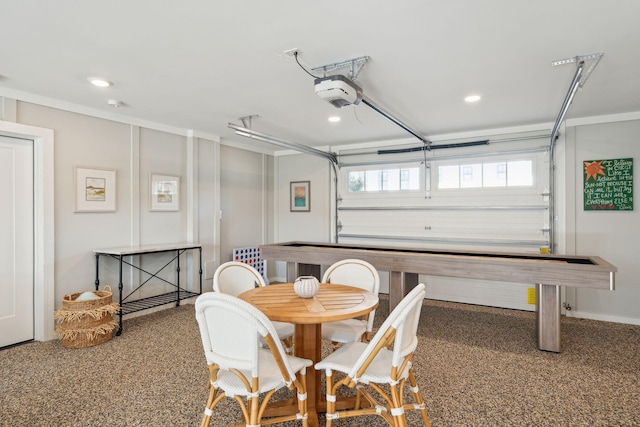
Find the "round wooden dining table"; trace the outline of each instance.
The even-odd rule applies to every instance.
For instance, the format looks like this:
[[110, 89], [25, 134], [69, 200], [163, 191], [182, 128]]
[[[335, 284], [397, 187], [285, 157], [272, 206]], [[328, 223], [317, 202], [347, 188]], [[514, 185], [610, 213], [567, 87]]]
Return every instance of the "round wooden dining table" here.
[[[338, 284], [321, 283], [317, 294], [311, 298], [301, 298], [294, 292], [293, 283], [286, 283], [259, 287], [243, 293], [237, 297], [248, 302], [263, 312], [270, 320], [286, 322], [295, 324], [294, 344], [294, 352], [296, 356], [312, 360], [314, 364], [321, 360], [322, 346], [322, 338], [321, 327], [323, 323], [358, 317], [367, 314], [376, 308], [379, 303], [378, 295], [356, 287]], [[326, 411], [326, 402], [322, 398], [320, 391], [321, 381], [321, 372], [311, 368], [312, 372], [307, 372], [307, 391], [308, 421], [310, 427], [318, 426], [318, 411]], [[274, 415], [278, 413], [278, 408], [273, 408]], [[282, 411], [288, 410], [283, 407]]]

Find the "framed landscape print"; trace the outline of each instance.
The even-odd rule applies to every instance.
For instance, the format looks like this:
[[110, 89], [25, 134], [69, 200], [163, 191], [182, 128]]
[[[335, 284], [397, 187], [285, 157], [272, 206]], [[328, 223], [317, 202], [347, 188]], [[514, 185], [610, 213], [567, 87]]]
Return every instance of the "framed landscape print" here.
[[293, 182], [290, 182], [290, 212], [310, 212], [310, 181], [297, 181]]
[[176, 176], [156, 174], [150, 174], [150, 202], [149, 207], [150, 211], [179, 211], [179, 203], [180, 195], [179, 191], [180, 187], [180, 177]]
[[75, 199], [74, 212], [116, 212], [116, 183], [117, 173], [115, 169], [108, 169], [92, 167], [74, 166], [75, 192]]

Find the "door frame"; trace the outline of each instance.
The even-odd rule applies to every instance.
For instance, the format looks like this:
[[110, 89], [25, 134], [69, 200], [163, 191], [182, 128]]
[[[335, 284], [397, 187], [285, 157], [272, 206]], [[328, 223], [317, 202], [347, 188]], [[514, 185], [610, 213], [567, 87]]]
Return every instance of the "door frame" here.
[[0, 121], [0, 135], [17, 138], [33, 140], [34, 170], [34, 339], [38, 341], [47, 341], [55, 338], [54, 327], [55, 290], [54, 283], [55, 271], [54, 242], [54, 134], [53, 130], [4, 121]]

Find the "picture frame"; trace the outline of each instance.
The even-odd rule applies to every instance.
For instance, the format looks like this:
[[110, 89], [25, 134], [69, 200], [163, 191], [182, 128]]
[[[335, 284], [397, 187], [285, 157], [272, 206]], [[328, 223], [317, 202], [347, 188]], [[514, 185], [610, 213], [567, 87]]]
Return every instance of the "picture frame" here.
[[290, 184], [290, 212], [310, 212], [310, 181], [291, 181]]
[[150, 176], [150, 194], [149, 211], [180, 211], [180, 177], [178, 176], [152, 173]]
[[117, 188], [117, 170], [97, 167], [88, 167], [75, 165], [74, 168], [74, 179], [75, 195], [74, 212], [116, 212]]

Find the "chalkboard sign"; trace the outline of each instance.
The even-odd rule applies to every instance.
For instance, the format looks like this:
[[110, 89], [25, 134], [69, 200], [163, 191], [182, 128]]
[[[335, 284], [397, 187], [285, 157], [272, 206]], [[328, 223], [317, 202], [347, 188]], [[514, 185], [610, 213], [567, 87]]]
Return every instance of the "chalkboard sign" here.
[[605, 210], [633, 210], [633, 158], [625, 158], [623, 159], [595, 160], [583, 161], [584, 168], [583, 172], [584, 180], [584, 211]]

